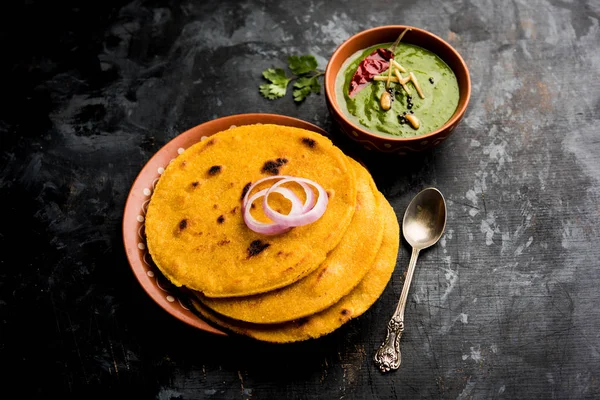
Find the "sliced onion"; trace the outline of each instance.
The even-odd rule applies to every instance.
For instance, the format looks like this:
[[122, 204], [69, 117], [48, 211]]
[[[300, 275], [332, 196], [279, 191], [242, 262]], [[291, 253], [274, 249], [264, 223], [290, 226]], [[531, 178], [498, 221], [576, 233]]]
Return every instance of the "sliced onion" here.
[[252, 184], [247, 191], [243, 199], [242, 203], [243, 207], [246, 207], [251, 191], [257, 186], [261, 183], [270, 180], [277, 179], [281, 179], [288, 178], [288, 176], [280, 175], [276, 175], [278, 176], [272, 176], [264, 178], [261, 179]]
[[[258, 233], [269, 235], [273, 235], [283, 233], [288, 231], [292, 228], [287, 226], [282, 226], [274, 222], [268, 223], [261, 222], [255, 219], [250, 213], [251, 207], [255, 200], [263, 196], [265, 196], [269, 189], [263, 189], [250, 197], [244, 205], [244, 220], [247, 226], [252, 230]], [[280, 187], [275, 190], [276, 191], [292, 202], [292, 207], [290, 213], [300, 213], [303, 208], [301, 201], [296, 194], [289, 189]]]
[[[326, 192], [320, 185], [313, 181], [304, 178], [292, 177], [287, 177], [272, 185], [266, 193], [263, 202], [264, 213], [267, 217], [277, 224], [286, 227], [293, 227], [306, 225], [316, 221], [323, 215], [327, 207], [328, 201], [328, 197]], [[310, 185], [317, 189], [318, 193], [318, 197], [316, 203], [309, 209], [301, 213], [295, 213], [291, 212], [286, 215], [280, 213], [271, 208], [268, 203], [268, 198], [271, 193], [276, 192], [280, 185], [288, 182], [295, 182], [305, 187], [306, 184]], [[314, 198], [314, 194], [311, 189], [312, 198]]]
[[[243, 199], [242, 207], [246, 207], [249, 199], [248, 198], [253, 189], [261, 183], [269, 180], [278, 179], [289, 179], [287, 178], [295, 179], [291, 176], [281, 175], [276, 175], [278, 176], [267, 177], [259, 180], [250, 186]], [[303, 188], [305, 192], [306, 198], [302, 208], [301, 212], [305, 212], [314, 206], [315, 198], [313, 192], [308, 185], [304, 183], [298, 182]]]
[[296, 182], [302, 186], [305, 192], [306, 196], [306, 197], [302, 210], [303, 213], [307, 212], [312, 208], [314, 207], [316, 199], [313, 191], [308, 184], [307, 184], [303, 182]]
[[[242, 205], [246, 208], [251, 191], [257, 186], [261, 183], [269, 180], [278, 179], [297, 179], [293, 177], [285, 175], [277, 175], [260, 179], [250, 186], [243, 199]], [[297, 182], [304, 189], [306, 197], [305, 201], [302, 207], [302, 213], [307, 211], [314, 206], [315, 198], [314, 193], [306, 183], [301, 182]]]
[[[243, 199], [243, 208], [244, 220], [247, 226], [253, 231], [267, 235], [273, 235], [288, 232], [292, 227], [305, 225], [316, 221], [322, 216], [326, 209], [328, 202], [328, 197], [324, 189], [315, 182], [304, 178], [282, 175], [278, 175], [260, 179], [250, 186]], [[292, 206], [290, 212], [286, 215], [273, 210], [268, 203], [268, 196], [273, 193], [279, 193], [292, 202]], [[269, 223], [260, 222], [253, 217], [250, 212], [251, 206], [256, 200], [264, 195], [263, 203], [263, 208], [265, 215], [273, 221]], [[288, 182], [292, 182], [296, 183], [302, 187], [306, 197], [303, 204], [296, 194], [289, 189], [280, 186]], [[266, 181], [275, 179], [280, 180], [273, 184], [270, 188], [261, 190], [250, 196], [251, 191], [258, 185]], [[314, 192], [310, 186], [317, 188], [318, 196], [316, 199]]]

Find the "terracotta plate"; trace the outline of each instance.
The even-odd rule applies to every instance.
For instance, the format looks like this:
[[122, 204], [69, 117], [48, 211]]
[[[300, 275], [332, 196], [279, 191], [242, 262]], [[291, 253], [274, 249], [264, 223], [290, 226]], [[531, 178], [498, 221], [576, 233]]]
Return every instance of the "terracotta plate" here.
[[158, 151], [147, 163], [134, 181], [127, 199], [124, 212], [122, 229], [125, 248], [128, 260], [135, 276], [145, 291], [156, 303], [173, 316], [189, 325], [211, 333], [226, 335], [225, 333], [213, 327], [199, 317], [187, 306], [185, 296], [179, 289], [174, 287], [160, 272], [154, 264], [147, 250], [144, 228], [145, 214], [154, 188], [165, 167], [175, 158], [193, 144], [230, 127], [259, 123], [270, 123], [307, 129], [328, 136], [324, 130], [315, 125], [295, 118], [273, 114], [240, 114], [220, 118], [201, 124], [186, 131], [174, 138]]

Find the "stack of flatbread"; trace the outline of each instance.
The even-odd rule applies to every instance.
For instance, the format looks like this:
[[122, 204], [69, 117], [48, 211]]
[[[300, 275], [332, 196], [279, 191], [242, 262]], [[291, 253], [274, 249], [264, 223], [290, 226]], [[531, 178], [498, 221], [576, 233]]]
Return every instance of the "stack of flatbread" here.
[[[188, 148], [167, 167], [156, 186], [146, 214], [146, 237], [149, 251], [157, 267], [173, 284], [187, 288], [192, 295], [194, 307], [205, 319], [228, 331], [271, 342], [292, 342], [316, 338], [329, 333], [366, 311], [383, 292], [395, 267], [399, 244], [399, 226], [395, 212], [376, 186], [369, 172], [359, 163], [347, 156], [326, 137], [307, 130], [279, 125], [257, 124], [232, 128], [218, 133]], [[243, 219], [243, 199], [254, 182], [273, 174], [304, 178], [318, 183], [327, 193], [328, 203], [324, 214], [316, 221], [276, 235], [266, 235], [252, 231]], [[269, 196], [269, 205], [283, 213], [289, 212], [289, 201], [282, 196]], [[259, 221], [269, 221], [257, 205], [250, 213]], [[303, 189], [290, 187], [301, 198]]]

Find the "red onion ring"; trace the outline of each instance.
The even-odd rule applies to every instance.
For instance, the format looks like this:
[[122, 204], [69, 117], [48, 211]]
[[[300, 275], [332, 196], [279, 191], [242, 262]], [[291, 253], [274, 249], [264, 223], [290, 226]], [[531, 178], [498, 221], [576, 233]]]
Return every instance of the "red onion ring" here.
[[[262, 178], [250, 186], [243, 199], [243, 208], [244, 220], [247, 226], [252, 230], [258, 233], [269, 235], [273, 235], [288, 232], [292, 227], [305, 225], [314, 222], [322, 216], [326, 209], [328, 201], [328, 197], [324, 189], [315, 182], [304, 178], [282, 175]], [[292, 207], [290, 211], [287, 215], [282, 214], [272, 209], [268, 204], [268, 196], [272, 193], [279, 193], [292, 202]], [[268, 223], [260, 222], [253, 217], [250, 213], [251, 206], [260, 196], [264, 196], [263, 207], [266, 216], [274, 222]], [[287, 182], [294, 182], [300, 185], [304, 189], [306, 198], [303, 204], [296, 194], [289, 189], [279, 186]], [[268, 189], [264, 189], [250, 196], [251, 191], [258, 185], [264, 181], [280, 179]], [[313, 191], [310, 186], [316, 187], [319, 195], [317, 200]]]
[[[243, 199], [243, 207], [246, 207], [248, 200], [248, 198], [252, 190], [261, 183], [269, 180], [278, 179], [296, 179], [291, 176], [282, 175], [278, 175], [260, 179], [250, 186]], [[314, 194], [310, 187], [304, 183], [298, 182], [303, 188], [305, 192], [306, 198], [304, 204], [302, 208], [302, 213], [307, 211], [314, 206], [315, 199], [314, 198]]]
[[[263, 202], [263, 208], [266, 216], [277, 224], [286, 227], [293, 227], [306, 225], [316, 221], [323, 215], [327, 207], [328, 201], [328, 197], [326, 192], [320, 185], [313, 181], [304, 178], [292, 177], [286, 177], [271, 186], [265, 195]], [[318, 193], [318, 197], [316, 203], [308, 210], [302, 213], [294, 213], [290, 212], [287, 216], [272, 209], [268, 204], [268, 198], [271, 193], [276, 192], [280, 185], [287, 182], [295, 182], [302, 185], [302, 183], [310, 185], [317, 189]]]
[[[244, 220], [247, 226], [252, 230], [258, 233], [269, 235], [273, 235], [289, 231], [291, 227], [282, 226], [273, 222], [271, 223], [266, 223], [258, 221], [250, 214], [251, 206], [255, 200], [262, 196], [265, 196], [269, 189], [263, 189], [255, 194], [249, 199], [244, 207]], [[302, 209], [302, 205], [300, 200], [295, 193], [286, 188], [277, 188], [276, 192], [279, 193], [292, 202], [292, 207], [290, 213], [299, 213]]]
[[305, 191], [306, 197], [302, 210], [303, 213], [307, 212], [314, 207], [316, 201], [313, 190], [306, 183], [302, 182], [296, 182], [298, 181], [295, 182], [301, 185]]

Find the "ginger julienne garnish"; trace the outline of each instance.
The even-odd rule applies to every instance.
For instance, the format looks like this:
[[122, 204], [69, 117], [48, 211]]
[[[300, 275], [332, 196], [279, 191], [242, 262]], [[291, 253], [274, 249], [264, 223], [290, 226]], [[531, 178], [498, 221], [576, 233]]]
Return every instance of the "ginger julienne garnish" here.
[[425, 98], [425, 97], [420, 86], [416, 77], [413, 72], [409, 72], [410, 79], [413, 83], [418, 93], [421, 98]]
[[410, 80], [410, 76], [406, 78], [403, 78], [401, 75], [399, 70], [395, 68], [394, 72], [398, 80], [398, 82], [403, 88], [406, 92], [406, 93], [410, 95], [411, 93], [409, 89], [406, 85]]
[[[390, 84], [392, 77], [392, 67], [388, 68], [388, 74], [386, 84], [386, 89], [389, 89]], [[392, 63], [393, 66], [393, 59], [391, 59]]]
[[400, 72], [405, 73], [407, 72], [407, 70], [397, 62], [393, 59], [391, 61], [393, 66], [399, 70]]
[[[416, 77], [413, 72], [409, 72], [409, 76], [404, 78], [402, 77], [401, 72], [407, 72], [403, 67], [403, 71], [395, 65], [395, 61], [391, 64], [396, 68], [388, 68], [388, 75], [380, 75], [374, 76], [373, 81], [386, 81], [386, 87], [389, 87], [389, 83], [391, 82], [400, 84], [408, 95], [412, 93], [406, 84], [409, 82], [412, 82], [420, 97], [424, 99], [425, 97], [421, 87]], [[394, 74], [397, 76], [391, 77], [392, 69]]]

